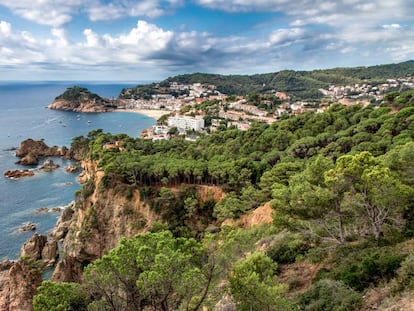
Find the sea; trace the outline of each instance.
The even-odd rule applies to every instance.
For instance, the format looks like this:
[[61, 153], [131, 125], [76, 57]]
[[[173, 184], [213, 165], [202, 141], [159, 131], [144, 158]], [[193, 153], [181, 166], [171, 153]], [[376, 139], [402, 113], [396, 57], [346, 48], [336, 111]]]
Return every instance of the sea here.
[[[20, 250], [25, 241], [35, 233], [46, 234], [53, 228], [59, 216], [57, 212], [39, 212], [38, 208], [63, 208], [74, 200], [74, 193], [81, 188], [76, 179], [77, 174], [65, 172], [64, 167], [73, 162], [53, 157], [54, 162], [59, 164], [60, 168], [52, 172], [36, 172], [35, 176], [22, 178], [14, 180], [4, 177], [3, 172], [8, 170], [28, 168], [16, 164], [15, 148], [19, 147], [21, 141], [30, 138], [37, 140], [43, 139], [48, 146], [70, 146], [72, 138], [81, 135], [85, 135], [93, 129], [102, 129], [106, 133], [125, 133], [132, 137], [139, 137], [142, 130], [155, 124], [156, 120], [141, 114], [122, 112], [98, 113], [80, 113], [50, 110], [45, 107], [68, 88], [75, 85], [88, 88], [90, 91], [107, 98], [117, 97], [122, 89], [145, 83], [140, 81], [123, 83], [58, 81], [60, 82], [0, 82], [0, 260], [7, 259], [13, 260], [18, 258]], [[23, 223], [36, 223], [36, 232], [18, 232]]]

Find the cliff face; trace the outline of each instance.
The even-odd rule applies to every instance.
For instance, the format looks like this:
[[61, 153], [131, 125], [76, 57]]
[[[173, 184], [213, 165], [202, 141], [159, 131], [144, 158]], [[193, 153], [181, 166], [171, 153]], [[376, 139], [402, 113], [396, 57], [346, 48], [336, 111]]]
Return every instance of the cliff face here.
[[[66, 256], [60, 259], [55, 270], [52, 280], [57, 281], [73, 281], [77, 282], [81, 280], [81, 267], [95, 260], [117, 246], [122, 237], [130, 237], [148, 231], [154, 222], [162, 222], [162, 216], [151, 209], [149, 205], [141, 199], [139, 191], [135, 189], [131, 190], [128, 185], [118, 184], [106, 190], [101, 184], [104, 172], [98, 169], [95, 162], [89, 160], [81, 162], [83, 171], [78, 180], [83, 184], [83, 190], [79, 195], [79, 199], [75, 205], [73, 214], [70, 221], [61, 218], [55, 232], [59, 232], [59, 238], [63, 238], [63, 252]], [[198, 186], [198, 192], [201, 200], [206, 200], [212, 198], [216, 201], [221, 200], [224, 194], [220, 188], [209, 186]]]
[[0, 310], [5, 311], [29, 311], [33, 310], [32, 301], [33, 296], [37, 293], [36, 288], [41, 285], [42, 280], [41, 271], [35, 269], [29, 264], [19, 260], [18, 262], [12, 263], [10, 267], [0, 272]]
[[89, 161], [82, 162], [83, 172], [80, 177], [80, 181], [84, 184], [84, 191], [87, 188], [92, 190], [88, 195], [77, 202], [74, 209], [74, 213], [71, 219], [68, 231], [64, 236], [63, 248], [63, 252], [67, 257], [59, 262], [52, 279], [58, 281], [78, 281], [80, 278], [80, 266], [88, 263], [100, 257], [118, 244], [122, 237], [130, 237], [138, 233], [147, 231], [151, 226], [154, 221], [159, 221], [161, 217], [153, 212], [148, 205], [140, 200], [140, 196], [138, 191], [134, 191], [131, 196], [126, 197], [125, 192], [121, 184], [119, 188], [111, 189], [103, 191], [100, 185], [104, 173], [96, 169], [96, 163]]
[[41, 285], [42, 281], [42, 268], [46, 266], [53, 265], [57, 257], [57, 241], [53, 240], [48, 241], [48, 237], [43, 235], [35, 234], [24, 244], [20, 252], [20, 258], [17, 262], [3, 261], [0, 265], [0, 310], [5, 311], [29, 311], [33, 310], [32, 305], [32, 297], [37, 294], [37, 287]]

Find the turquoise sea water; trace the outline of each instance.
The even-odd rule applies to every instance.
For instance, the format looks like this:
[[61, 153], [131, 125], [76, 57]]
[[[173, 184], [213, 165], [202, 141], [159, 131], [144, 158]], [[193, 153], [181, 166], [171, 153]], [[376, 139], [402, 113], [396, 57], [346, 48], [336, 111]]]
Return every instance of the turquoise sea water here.
[[51, 172], [38, 172], [35, 176], [14, 180], [7, 179], [2, 175], [5, 170], [26, 168], [16, 164], [15, 151], [10, 149], [18, 147], [21, 141], [27, 138], [39, 139], [43, 138], [48, 145], [69, 146], [72, 138], [81, 135], [86, 135], [90, 130], [102, 128], [104, 132], [119, 133], [125, 133], [133, 137], [138, 137], [142, 130], [154, 124], [155, 120], [143, 115], [122, 112], [85, 114], [79, 113], [48, 110], [44, 107], [50, 103], [69, 86], [80, 85], [104, 97], [117, 97], [122, 88], [133, 86], [137, 84], [105, 83], [43, 82], [17, 82], [12, 83], [0, 82], [0, 260], [5, 258], [16, 259], [23, 244], [34, 232], [18, 233], [17, 230], [22, 223], [33, 222], [37, 224], [37, 232], [45, 234], [53, 227], [59, 215], [55, 213], [37, 213], [36, 209], [43, 207], [50, 208], [64, 206], [73, 201], [74, 192], [81, 187], [76, 181], [76, 175], [64, 172], [64, 167], [70, 163], [60, 159], [52, 159], [61, 166], [58, 170]]

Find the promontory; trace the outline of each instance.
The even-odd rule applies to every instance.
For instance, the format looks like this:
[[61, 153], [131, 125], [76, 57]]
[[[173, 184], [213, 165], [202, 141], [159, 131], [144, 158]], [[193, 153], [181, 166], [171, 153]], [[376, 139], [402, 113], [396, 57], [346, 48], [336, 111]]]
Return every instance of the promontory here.
[[74, 86], [69, 88], [63, 93], [55, 98], [53, 102], [46, 107], [50, 109], [70, 111], [79, 112], [107, 112], [112, 111], [117, 107], [111, 101], [111, 100], [103, 98], [96, 94], [92, 93], [86, 88], [77, 86]]

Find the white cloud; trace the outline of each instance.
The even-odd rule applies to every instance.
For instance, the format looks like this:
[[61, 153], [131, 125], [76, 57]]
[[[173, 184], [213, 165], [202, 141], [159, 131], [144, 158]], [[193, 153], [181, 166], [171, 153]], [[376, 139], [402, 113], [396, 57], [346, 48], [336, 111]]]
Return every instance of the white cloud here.
[[297, 40], [302, 39], [305, 33], [304, 29], [298, 28], [292, 28], [288, 29], [278, 29], [272, 32], [269, 37], [269, 40], [271, 44], [279, 45], [283, 45], [287, 46], [292, 44], [296, 42]]
[[110, 41], [112, 45], [130, 46], [137, 50], [137, 51], [146, 52], [156, 51], [165, 48], [168, 43], [173, 37], [173, 32], [169, 31], [165, 31], [153, 24], [151, 24], [145, 21], [139, 20], [137, 23], [137, 27], [133, 28], [128, 34], [117, 37], [111, 37]]
[[72, 19], [71, 14], [82, 4], [82, 0], [72, 0], [68, 1], [62, 0], [43, 0], [39, 1], [33, 0], [0, 0], [0, 4], [8, 8], [18, 15], [26, 19], [36, 23], [56, 27], [58, 27], [68, 22]]
[[3, 21], [0, 21], [0, 34], [5, 37], [6, 37], [10, 36], [11, 32], [11, 24], [7, 22]]
[[127, 16], [132, 17], [146, 17], [153, 18], [158, 17], [167, 13], [183, 4], [183, 0], [141, 0], [137, 1], [129, 0], [118, 0], [109, 2], [102, 0], [9, 0], [0, 0], [0, 5], [6, 7], [18, 15], [26, 19], [39, 24], [55, 27], [60, 27], [71, 21], [74, 15], [83, 12], [87, 13], [91, 21], [116, 20]]
[[402, 28], [400, 24], [386, 24], [382, 26], [385, 29], [390, 29], [397, 30]]
[[92, 23], [78, 35], [73, 27], [65, 29], [64, 25], [75, 14], [87, 14], [92, 21], [112, 20], [135, 16], [151, 18], [166, 14], [184, 4], [184, 0], [118, 0], [109, 2], [102, 0], [55, 0], [28, 1], [24, 0], [0, 0], [0, 4], [8, 7], [16, 13], [37, 22], [52, 26], [49, 35], [38, 35], [22, 30], [17, 30], [8, 22], [0, 20], [0, 65], [20, 64], [24, 67], [46, 65], [57, 68], [89, 68], [112, 71], [121, 68], [145, 68], [150, 70], [230, 72], [269, 72], [287, 68], [305, 68], [309, 66], [327, 67], [331, 63], [336, 66], [341, 60], [345, 64], [373, 64], [376, 60], [399, 61], [414, 57], [414, 29], [411, 14], [414, 4], [407, 0], [395, 0], [391, 5], [389, 0], [313, 0], [259, 0], [255, 1], [241, 0], [193, 0], [204, 7], [234, 12], [258, 11], [263, 12], [280, 12], [272, 22], [267, 21], [250, 31], [228, 36], [189, 29], [189, 24], [173, 31], [161, 27], [154, 22], [139, 20], [134, 26], [119, 33], [104, 33]]
[[87, 47], [96, 48], [100, 46], [101, 45], [100, 41], [101, 41], [98, 35], [90, 29], [85, 29], [83, 33], [85, 35], [86, 39], [86, 45]]

